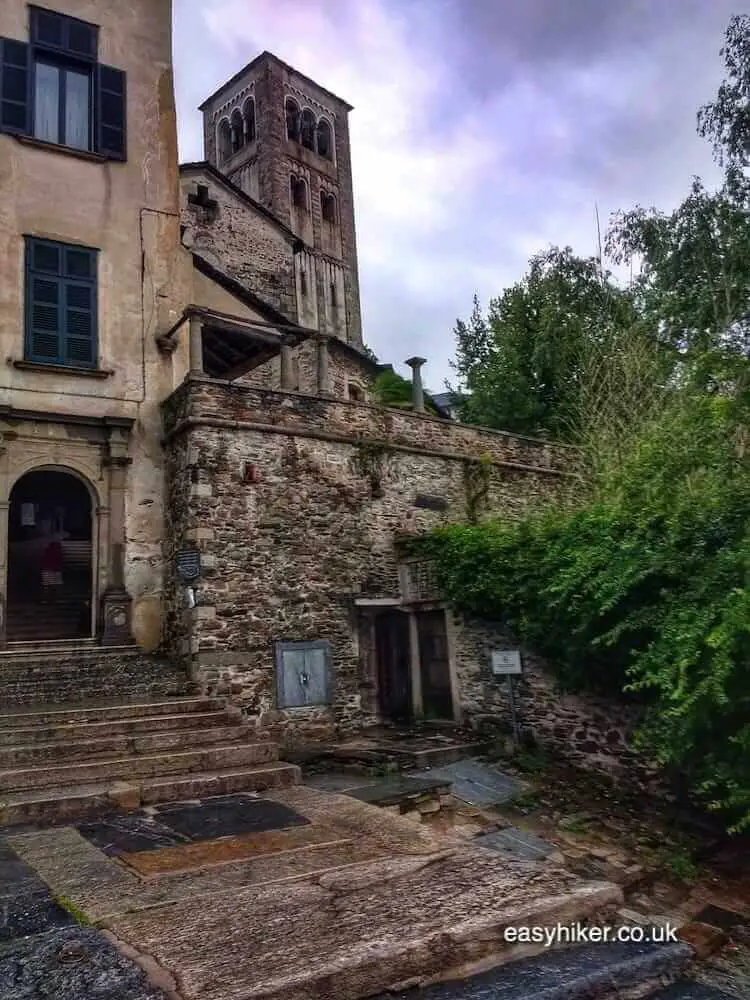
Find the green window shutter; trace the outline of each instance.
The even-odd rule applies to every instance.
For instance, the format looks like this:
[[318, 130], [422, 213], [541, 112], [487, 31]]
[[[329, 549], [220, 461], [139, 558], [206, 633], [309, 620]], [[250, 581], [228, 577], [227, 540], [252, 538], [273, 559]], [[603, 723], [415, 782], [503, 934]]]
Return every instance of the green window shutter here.
[[7, 39], [0, 39], [0, 131], [13, 134], [26, 135], [31, 133], [30, 97], [31, 65], [29, 46], [23, 42]]
[[97, 252], [88, 248], [70, 247], [42, 240], [28, 239], [27, 244], [27, 311], [26, 356], [28, 360], [51, 364], [63, 364], [78, 367], [95, 367], [97, 362], [97, 291], [96, 274]]
[[97, 96], [96, 103], [97, 125], [97, 152], [110, 159], [125, 161], [127, 141], [126, 136], [126, 122], [127, 100], [126, 73], [110, 66], [98, 65], [96, 74]]

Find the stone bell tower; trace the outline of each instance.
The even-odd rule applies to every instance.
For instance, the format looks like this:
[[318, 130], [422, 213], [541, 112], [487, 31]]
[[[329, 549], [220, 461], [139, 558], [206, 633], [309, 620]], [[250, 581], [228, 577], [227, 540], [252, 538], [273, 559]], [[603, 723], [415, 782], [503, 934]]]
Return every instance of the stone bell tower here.
[[348, 116], [351, 106], [270, 53], [264, 51], [202, 104], [206, 160], [299, 237], [296, 271], [296, 296], [302, 303], [301, 313], [312, 326], [361, 350], [362, 339]]

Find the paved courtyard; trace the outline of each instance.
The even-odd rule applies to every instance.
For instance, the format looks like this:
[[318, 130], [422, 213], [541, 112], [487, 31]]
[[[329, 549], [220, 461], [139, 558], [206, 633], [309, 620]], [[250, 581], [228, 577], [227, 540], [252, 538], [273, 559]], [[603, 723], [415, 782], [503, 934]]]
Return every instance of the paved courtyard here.
[[342, 1000], [431, 979], [450, 970], [460, 974], [490, 958], [518, 956], [502, 938], [505, 926], [575, 920], [609, 912], [621, 902], [621, 889], [607, 882], [587, 882], [564, 869], [443, 837], [420, 825], [355, 798], [304, 786], [255, 795], [243, 794], [113, 814], [98, 821], [51, 828], [6, 831], [0, 842], [0, 911], [6, 914], [0, 930], [0, 995], [6, 1000], [93, 998], [148, 1000], [170, 995], [188, 1000], [326, 997]]

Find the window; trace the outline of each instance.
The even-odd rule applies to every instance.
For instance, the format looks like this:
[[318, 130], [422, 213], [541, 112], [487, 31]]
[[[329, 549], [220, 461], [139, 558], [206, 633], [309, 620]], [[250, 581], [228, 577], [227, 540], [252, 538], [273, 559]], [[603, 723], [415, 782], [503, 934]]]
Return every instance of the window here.
[[243, 110], [244, 134], [244, 142], [249, 143], [255, 140], [256, 136], [255, 127], [255, 101], [251, 98], [246, 101]]
[[231, 159], [233, 143], [232, 127], [228, 119], [223, 119], [220, 123], [218, 129], [218, 144], [219, 160], [222, 164]]
[[299, 133], [300, 121], [299, 108], [296, 102], [292, 99], [288, 98], [285, 103], [285, 108], [287, 127], [287, 136], [290, 140], [299, 141]]
[[42, 363], [94, 368], [97, 363], [97, 250], [71, 246], [33, 238], [26, 239], [26, 330], [25, 359]]
[[232, 115], [230, 132], [231, 138], [231, 153], [233, 154], [239, 151], [242, 147], [244, 143], [244, 123], [242, 115], [239, 110], [235, 110]]
[[31, 43], [0, 38], [0, 130], [11, 134], [31, 136], [50, 143], [97, 153], [114, 160], [126, 160], [126, 78], [123, 71], [97, 63], [98, 30], [94, 25], [54, 12], [31, 7]]
[[321, 215], [323, 220], [329, 223], [335, 223], [336, 219], [336, 200], [334, 195], [321, 191], [320, 195]]
[[292, 175], [290, 181], [290, 185], [292, 204], [296, 207], [306, 210], [308, 209], [307, 185], [304, 179]]
[[331, 128], [327, 120], [321, 118], [317, 126], [317, 152], [322, 157], [330, 159], [332, 155], [332, 137]]
[[315, 147], [316, 122], [314, 115], [310, 109], [305, 109], [302, 113], [300, 120], [300, 133], [299, 140], [302, 146], [313, 151]]
[[305, 271], [301, 269], [300, 274], [300, 290], [301, 296], [306, 297], [308, 289], [307, 284], [307, 276]]

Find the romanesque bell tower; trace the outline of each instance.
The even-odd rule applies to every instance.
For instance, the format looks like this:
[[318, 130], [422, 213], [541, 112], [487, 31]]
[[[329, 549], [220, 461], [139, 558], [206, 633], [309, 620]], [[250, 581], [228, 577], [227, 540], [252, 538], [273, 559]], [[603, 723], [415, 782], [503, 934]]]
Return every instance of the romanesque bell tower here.
[[361, 350], [362, 340], [348, 117], [351, 106], [266, 51], [254, 59], [202, 105], [206, 160], [299, 237], [300, 244], [297, 256], [297, 294], [303, 305], [301, 312], [309, 324]]

